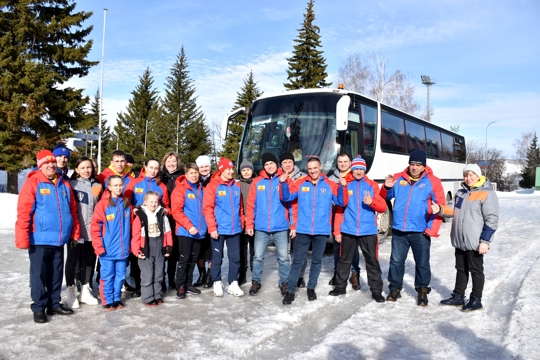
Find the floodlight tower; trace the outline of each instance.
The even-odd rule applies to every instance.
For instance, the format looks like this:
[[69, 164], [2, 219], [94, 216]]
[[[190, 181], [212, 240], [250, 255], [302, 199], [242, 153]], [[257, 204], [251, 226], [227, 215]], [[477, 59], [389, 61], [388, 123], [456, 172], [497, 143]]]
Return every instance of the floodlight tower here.
[[421, 75], [422, 84], [426, 85], [427, 89], [427, 121], [430, 122], [431, 120], [430, 115], [431, 117], [430, 98], [430, 86], [435, 84], [436, 83], [436, 79], [431, 79], [429, 76], [425, 75]]

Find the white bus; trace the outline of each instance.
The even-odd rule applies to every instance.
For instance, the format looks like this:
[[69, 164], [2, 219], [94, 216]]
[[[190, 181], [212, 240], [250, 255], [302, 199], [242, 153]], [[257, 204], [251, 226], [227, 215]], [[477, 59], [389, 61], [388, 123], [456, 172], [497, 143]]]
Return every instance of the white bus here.
[[[228, 120], [242, 113], [247, 114], [247, 119], [240, 147], [238, 164], [246, 159], [252, 162], [257, 173], [262, 169], [261, 154], [269, 152], [278, 156], [285, 152], [291, 152], [294, 156], [296, 165], [305, 172], [307, 160], [312, 157], [318, 157], [321, 161], [324, 173], [331, 174], [336, 167], [337, 155], [341, 153], [347, 153], [353, 158], [359, 153], [366, 161], [368, 169], [367, 176], [382, 184], [386, 175], [399, 172], [407, 167], [409, 153], [416, 149], [424, 150], [428, 156], [427, 164], [442, 181], [447, 201], [450, 205], [462, 179], [462, 171], [466, 158], [465, 141], [462, 136], [364, 96], [355, 92], [339, 89], [307, 89], [262, 96], [253, 102], [250, 108], [237, 109], [223, 119], [222, 135], [226, 135]], [[389, 210], [379, 216], [379, 238], [382, 243], [391, 232], [391, 204], [389, 202]]]

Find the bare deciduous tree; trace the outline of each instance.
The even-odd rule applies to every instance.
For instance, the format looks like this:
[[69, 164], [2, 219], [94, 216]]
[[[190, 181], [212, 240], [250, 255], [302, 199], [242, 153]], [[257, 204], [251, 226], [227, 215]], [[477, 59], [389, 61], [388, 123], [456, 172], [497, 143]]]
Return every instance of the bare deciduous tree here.
[[522, 133], [521, 138], [515, 139], [513, 144], [515, 151], [515, 158], [521, 166], [525, 166], [527, 159], [527, 152], [532, 139], [534, 135], [534, 132], [530, 132], [526, 133]]
[[502, 191], [507, 189], [506, 188], [507, 181], [504, 175], [506, 161], [503, 155], [503, 151], [495, 148], [487, 148], [478, 142], [470, 139], [467, 143], [467, 163], [476, 163], [481, 167], [484, 174], [491, 182], [497, 184], [497, 189]]
[[357, 53], [349, 55], [339, 68], [338, 81], [343, 84], [345, 88], [355, 91], [411, 114], [418, 115], [421, 106], [414, 99], [414, 86], [408, 79], [406, 74], [398, 70], [389, 76], [386, 68], [388, 61], [376, 52], [372, 51], [364, 54]]

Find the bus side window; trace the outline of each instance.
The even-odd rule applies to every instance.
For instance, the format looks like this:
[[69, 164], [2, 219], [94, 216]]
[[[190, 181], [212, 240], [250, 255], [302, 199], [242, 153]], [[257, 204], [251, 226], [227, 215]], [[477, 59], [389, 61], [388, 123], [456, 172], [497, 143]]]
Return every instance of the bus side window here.
[[398, 117], [385, 112], [382, 112], [382, 122], [381, 126], [382, 130], [381, 145], [381, 150], [386, 151], [400, 153], [406, 153], [405, 146], [406, 141], [405, 136], [404, 120]]

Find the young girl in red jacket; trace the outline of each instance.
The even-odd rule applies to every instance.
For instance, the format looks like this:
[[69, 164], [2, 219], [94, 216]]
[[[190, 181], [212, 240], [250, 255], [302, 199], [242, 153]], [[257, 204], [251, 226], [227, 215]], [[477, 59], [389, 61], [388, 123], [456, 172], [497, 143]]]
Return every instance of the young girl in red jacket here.
[[103, 307], [107, 310], [112, 310], [125, 307], [121, 301], [122, 287], [126, 273], [126, 263], [129, 255], [131, 238], [132, 210], [130, 202], [122, 194], [124, 182], [121, 176], [113, 175], [107, 179], [107, 191], [108, 196], [104, 196], [96, 206], [91, 222], [91, 232], [92, 244], [96, 253], [100, 258], [101, 267], [100, 294]]
[[165, 257], [169, 256], [173, 248], [172, 235], [168, 218], [166, 214], [165, 208], [160, 205], [160, 194], [153, 191], [147, 191], [144, 196], [144, 204], [136, 209], [136, 217], [133, 224], [133, 233], [131, 245], [131, 251], [138, 259], [138, 264], [141, 271], [141, 301], [148, 306], [156, 306], [163, 303], [162, 296], [162, 284], [164, 271]]

